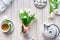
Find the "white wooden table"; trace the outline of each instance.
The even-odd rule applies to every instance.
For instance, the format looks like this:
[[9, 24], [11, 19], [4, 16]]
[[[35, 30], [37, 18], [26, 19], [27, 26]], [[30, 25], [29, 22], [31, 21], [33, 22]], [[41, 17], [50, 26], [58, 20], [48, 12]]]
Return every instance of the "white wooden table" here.
[[[14, 25], [14, 29], [13, 33], [9, 34], [5, 35], [7, 34], [4, 34], [1, 30], [0, 33], [0, 40], [24, 40], [23, 36], [24, 35], [20, 34], [21, 28], [21, 22], [19, 18], [18, 11], [21, 9], [31, 9], [34, 13], [35, 11], [36, 15], [37, 21], [35, 21], [30, 25], [31, 29], [30, 32], [31, 30], [31, 35], [33, 36], [34, 40], [47, 40], [49, 39], [44, 39], [44, 37], [42, 35], [42, 30], [44, 22], [51, 22], [60, 24], [60, 20], [59, 16], [56, 16], [54, 20], [52, 21], [48, 19], [49, 13], [49, 2], [47, 1], [48, 2], [46, 7], [43, 9], [39, 9], [34, 6], [33, 1], [34, 0], [14, 0], [14, 1], [5, 12], [1, 15], [0, 16], [0, 21], [2, 21], [3, 20], [3, 16], [7, 15], [5, 16], [9, 17], [9, 19], [13, 21]], [[59, 36], [56, 40], [60, 40]], [[0, 23], [1, 23], [2, 22], [0, 22]]]

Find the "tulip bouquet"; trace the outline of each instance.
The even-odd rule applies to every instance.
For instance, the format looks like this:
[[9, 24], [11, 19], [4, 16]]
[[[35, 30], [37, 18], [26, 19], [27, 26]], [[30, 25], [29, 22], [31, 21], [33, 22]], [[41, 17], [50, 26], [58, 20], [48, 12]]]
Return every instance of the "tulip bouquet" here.
[[35, 14], [31, 15], [29, 15], [29, 12], [25, 10], [22, 11], [24, 12], [19, 12], [19, 17], [22, 23], [22, 28], [21, 32], [26, 33], [29, 29], [30, 27], [29, 26], [31, 22], [35, 19]]

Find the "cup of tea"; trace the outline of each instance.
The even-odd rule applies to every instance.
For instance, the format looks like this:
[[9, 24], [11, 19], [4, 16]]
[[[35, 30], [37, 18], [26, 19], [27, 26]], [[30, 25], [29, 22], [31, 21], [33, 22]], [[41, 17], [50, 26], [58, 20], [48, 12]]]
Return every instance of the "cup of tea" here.
[[14, 28], [13, 29], [13, 25], [12, 21], [8, 20], [4, 20], [3, 22], [2, 20], [1, 27], [2, 32], [8, 32], [8, 33], [12, 32]]
[[10, 26], [6, 23], [2, 23], [1, 26], [2, 33], [3, 32], [8, 32], [10, 30]]

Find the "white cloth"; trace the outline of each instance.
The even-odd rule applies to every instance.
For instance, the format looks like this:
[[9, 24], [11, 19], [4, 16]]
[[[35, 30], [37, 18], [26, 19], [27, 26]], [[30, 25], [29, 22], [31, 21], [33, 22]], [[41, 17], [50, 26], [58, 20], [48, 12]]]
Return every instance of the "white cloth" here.
[[0, 14], [8, 7], [13, 0], [3, 0], [1, 1], [0, 2]]

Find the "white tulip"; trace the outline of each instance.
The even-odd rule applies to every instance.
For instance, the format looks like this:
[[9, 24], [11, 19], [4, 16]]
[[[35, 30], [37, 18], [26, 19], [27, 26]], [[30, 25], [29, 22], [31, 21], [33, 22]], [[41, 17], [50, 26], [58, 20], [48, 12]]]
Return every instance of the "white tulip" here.
[[25, 11], [21, 10], [20, 9], [20, 13], [23, 13]]
[[49, 19], [54, 19], [55, 16], [53, 12], [49, 15]]

